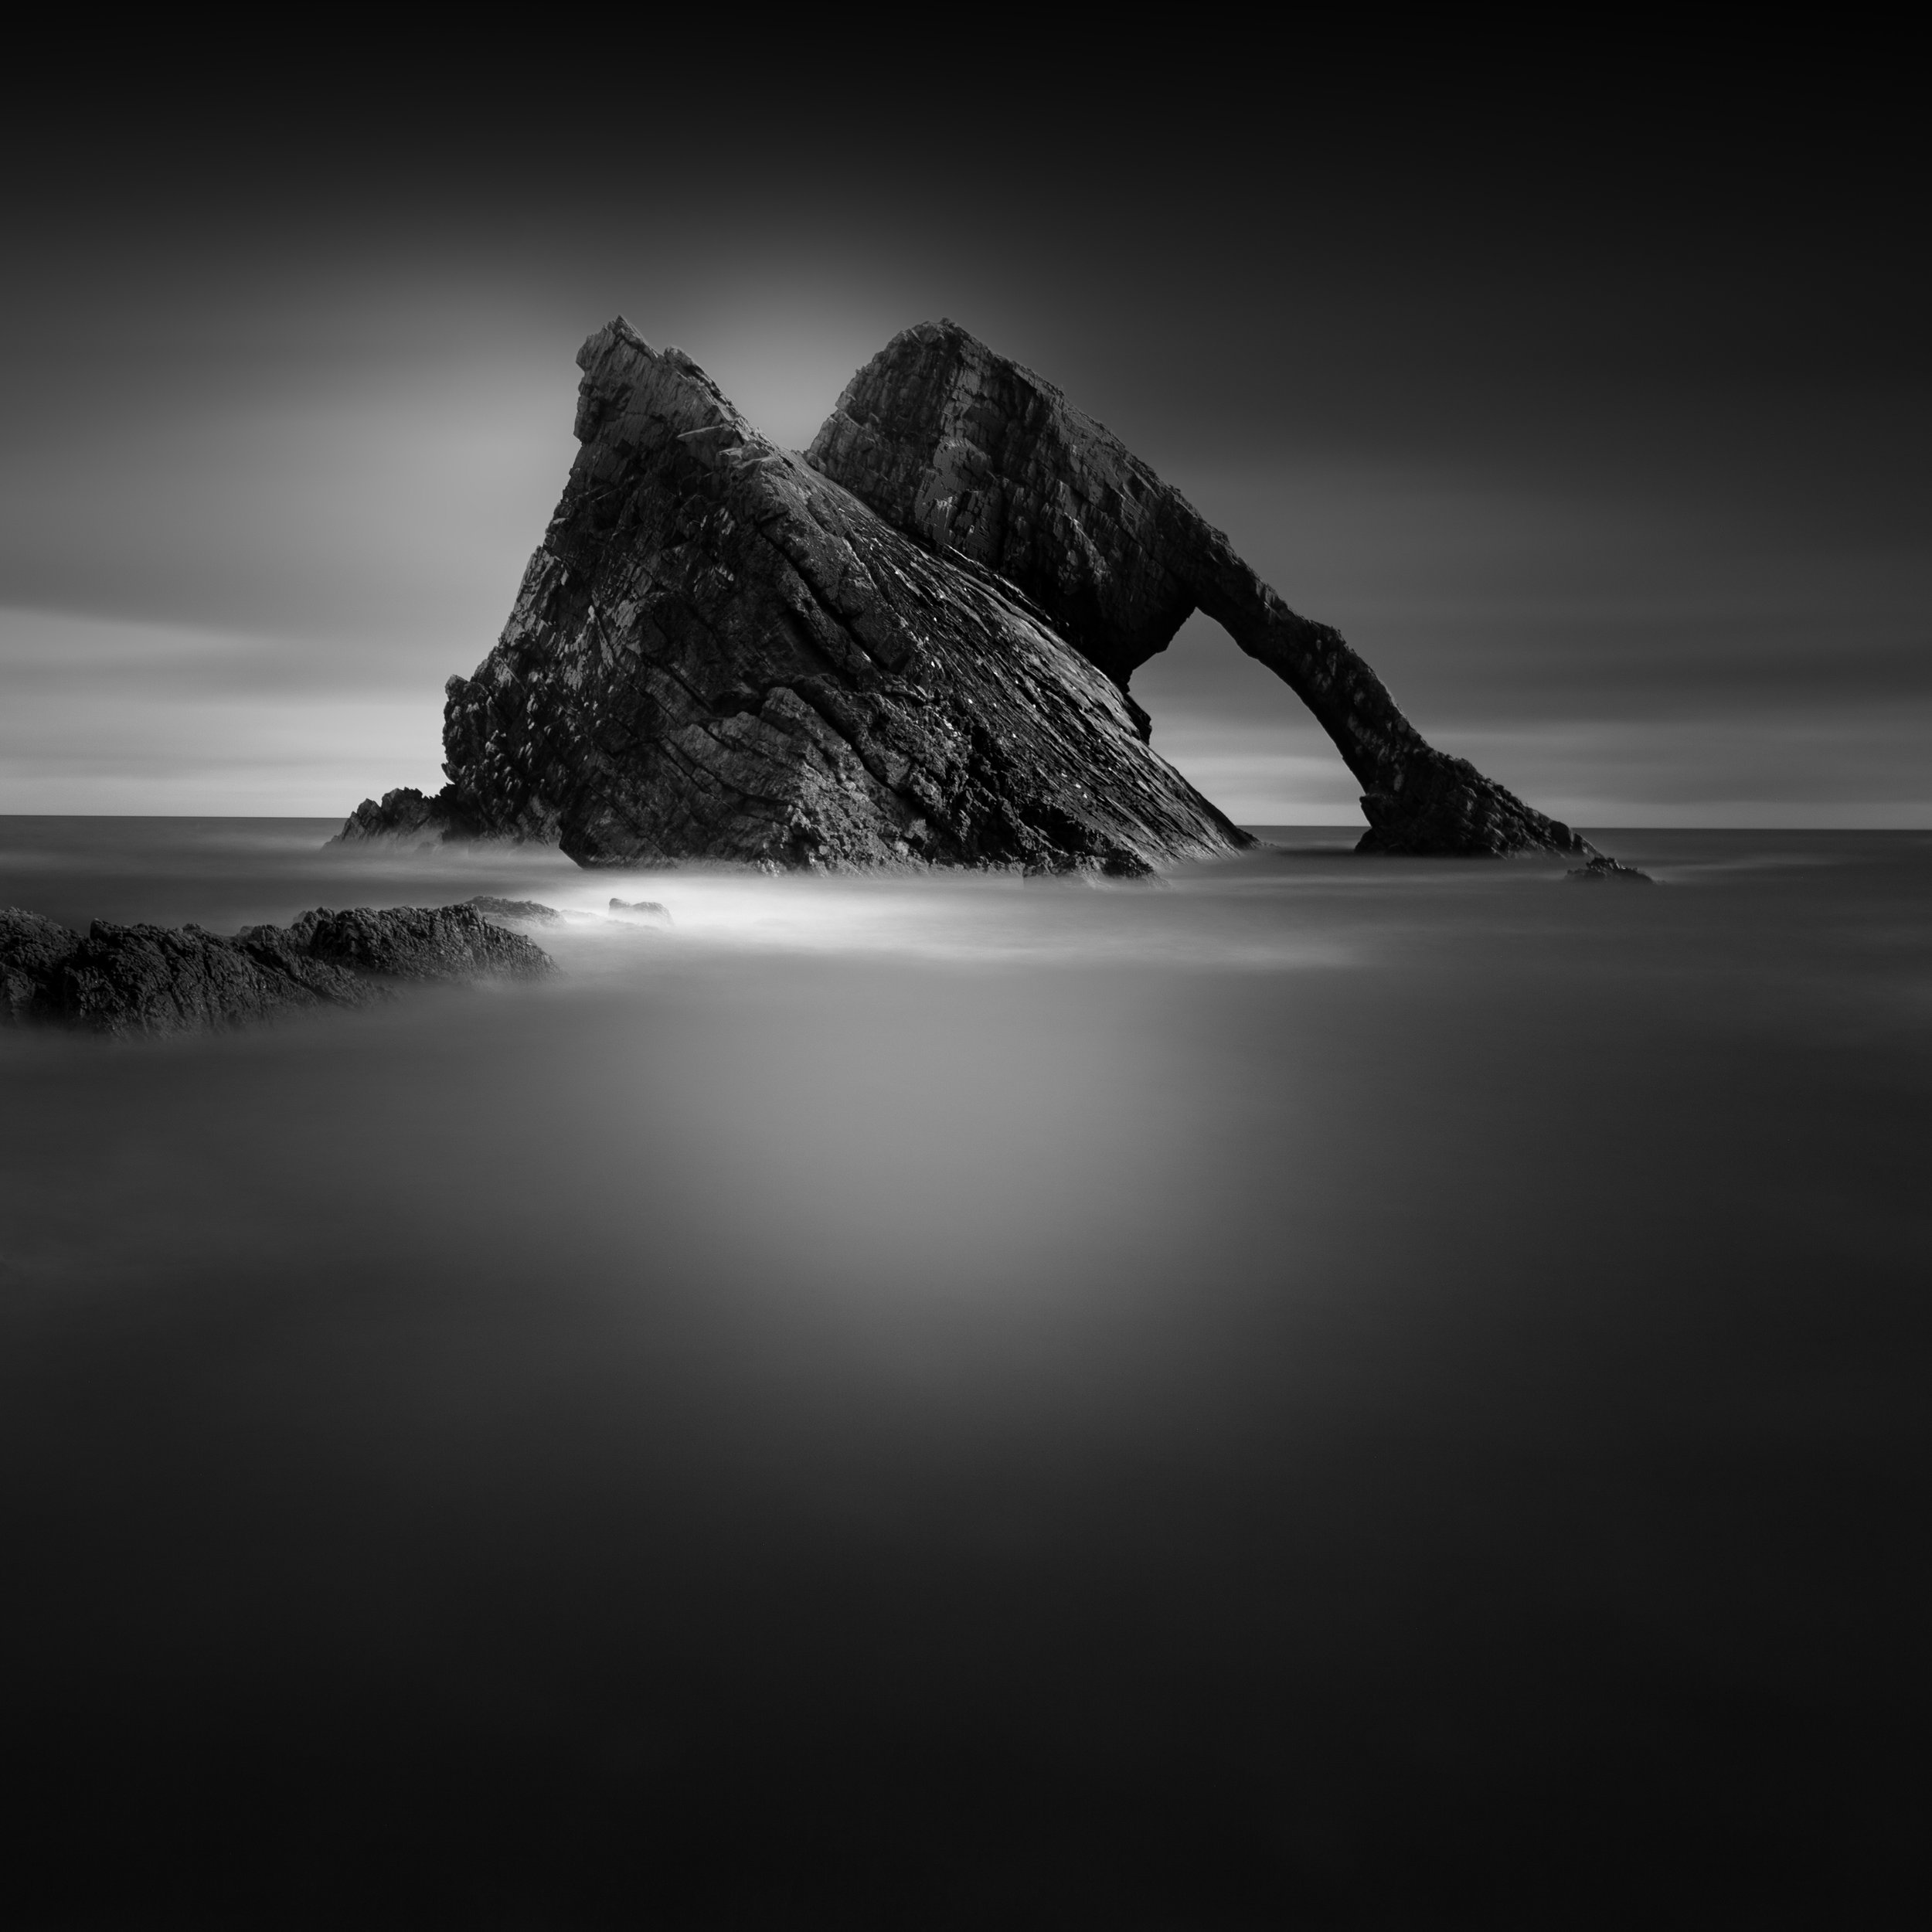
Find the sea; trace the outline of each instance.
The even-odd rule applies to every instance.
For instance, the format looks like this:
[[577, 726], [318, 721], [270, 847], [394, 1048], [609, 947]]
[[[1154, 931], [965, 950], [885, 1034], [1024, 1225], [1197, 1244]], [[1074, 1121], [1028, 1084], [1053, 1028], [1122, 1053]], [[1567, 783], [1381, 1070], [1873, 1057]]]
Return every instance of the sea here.
[[[151, 1042], [0, 1033], [0, 1727], [12, 1789], [0, 1825], [0, 1920], [20, 1926], [1903, 1927], [1932, 1901], [1932, 832], [1604, 830], [1590, 835], [1654, 883], [1572, 882], [1561, 864], [1358, 858], [1341, 828], [1265, 828], [1253, 852], [1141, 884], [945, 875], [867, 878], [579, 870], [550, 851], [328, 848], [324, 820], [0, 818], [0, 900], [56, 917], [234, 928], [322, 906], [444, 904], [488, 893], [553, 906], [546, 983], [440, 991], [241, 1032]], [[669, 925], [611, 913], [611, 899], [662, 903]]]

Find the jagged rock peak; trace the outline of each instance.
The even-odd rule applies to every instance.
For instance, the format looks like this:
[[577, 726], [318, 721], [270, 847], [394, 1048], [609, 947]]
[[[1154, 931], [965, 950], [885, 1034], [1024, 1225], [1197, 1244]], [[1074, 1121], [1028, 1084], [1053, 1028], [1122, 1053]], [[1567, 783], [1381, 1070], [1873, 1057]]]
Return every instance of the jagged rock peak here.
[[447, 788], [432, 798], [415, 787], [398, 787], [385, 793], [379, 801], [366, 798], [356, 807], [330, 844], [350, 844], [372, 840], [404, 845], [488, 837], [491, 831], [474, 813], [466, 809]]
[[1587, 854], [1594, 848], [1461, 760], [1429, 747], [1369, 667], [1332, 628], [1298, 616], [1236, 555], [1226, 537], [1100, 424], [1069, 404], [1058, 389], [948, 321], [906, 329], [855, 376], [806, 454], [810, 464], [943, 555], [995, 572], [1039, 605], [1060, 632], [1125, 690], [1134, 669], [1167, 645], [1194, 609], [1213, 617], [1244, 651], [1280, 675], [1310, 708], [1363, 788], [1364, 850], [1431, 854], [1494, 854], [1530, 850]]
[[575, 430], [582, 447], [499, 642], [472, 677], [449, 681], [445, 713], [446, 791], [433, 801], [406, 792], [359, 808], [345, 837], [427, 831], [553, 839], [580, 863], [630, 865], [697, 858], [832, 868], [915, 862], [1140, 873], [1172, 859], [1224, 853], [1249, 840], [1148, 747], [1123, 692], [1010, 586], [970, 560], [940, 558], [812, 467], [757, 435], [688, 355], [653, 349], [620, 318], [585, 342]]

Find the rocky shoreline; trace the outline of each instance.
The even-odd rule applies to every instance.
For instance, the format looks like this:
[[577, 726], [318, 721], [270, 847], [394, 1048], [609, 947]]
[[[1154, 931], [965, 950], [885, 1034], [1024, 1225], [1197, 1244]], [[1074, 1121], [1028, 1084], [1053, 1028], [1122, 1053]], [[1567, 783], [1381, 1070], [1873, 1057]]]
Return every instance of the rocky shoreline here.
[[177, 928], [94, 920], [84, 936], [46, 917], [13, 907], [0, 910], [0, 1025], [55, 1027], [113, 1037], [156, 1037], [229, 1029], [327, 1008], [365, 1008], [410, 985], [541, 978], [553, 969], [548, 955], [527, 938], [497, 923], [476, 905], [308, 911], [285, 927], [257, 924], [225, 937], [192, 924]]

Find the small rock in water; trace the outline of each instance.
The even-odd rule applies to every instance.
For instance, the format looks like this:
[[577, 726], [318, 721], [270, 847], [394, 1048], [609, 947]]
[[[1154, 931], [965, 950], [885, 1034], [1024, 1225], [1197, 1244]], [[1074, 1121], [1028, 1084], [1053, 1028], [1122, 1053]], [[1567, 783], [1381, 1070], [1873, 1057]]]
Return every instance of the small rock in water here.
[[614, 897], [608, 902], [611, 916], [665, 927], [672, 923], [667, 907], [658, 903], [645, 901], [627, 903]]
[[1569, 879], [1579, 881], [1617, 879], [1639, 883], [1654, 883], [1648, 875], [1600, 853], [1590, 859], [1583, 867], [1570, 869], [1566, 875]]
[[486, 916], [544, 923], [559, 923], [562, 916], [557, 910], [537, 902], [512, 900], [488, 895], [475, 895], [465, 903]]

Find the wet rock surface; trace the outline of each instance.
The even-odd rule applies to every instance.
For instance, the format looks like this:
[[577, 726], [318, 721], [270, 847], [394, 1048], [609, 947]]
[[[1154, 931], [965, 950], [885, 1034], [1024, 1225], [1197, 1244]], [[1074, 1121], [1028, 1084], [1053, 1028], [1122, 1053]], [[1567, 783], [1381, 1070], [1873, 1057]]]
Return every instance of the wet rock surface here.
[[1281, 677], [1315, 715], [1362, 788], [1363, 851], [1423, 855], [1497, 855], [1529, 851], [1586, 854], [1594, 848], [1461, 760], [1430, 747], [1402, 713], [1375, 672], [1332, 628], [1298, 615], [1236, 555], [1226, 537], [1103, 427], [1069, 404], [1059, 390], [947, 321], [906, 330], [855, 376], [806, 454], [812, 467], [846, 487], [895, 527], [913, 532], [947, 559], [995, 573], [1034, 601], [1066, 638], [1126, 692], [1133, 672], [1170, 642], [1184, 620], [1197, 608], [1220, 624], [1241, 649]]
[[12, 907], [0, 910], [0, 1021], [22, 1022], [31, 1019], [44, 986], [57, 967], [81, 944], [80, 937], [59, 923], [30, 912]]
[[0, 914], [0, 1018], [17, 1025], [50, 1024], [113, 1036], [162, 1036], [233, 1027], [326, 1006], [359, 1007], [383, 997], [399, 983], [539, 977], [552, 969], [548, 957], [528, 940], [494, 924], [472, 907], [309, 911], [286, 927], [256, 925], [227, 938], [189, 925], [178, 929], [95, 920], [84, 937], [39, 916], [10, 909]]

